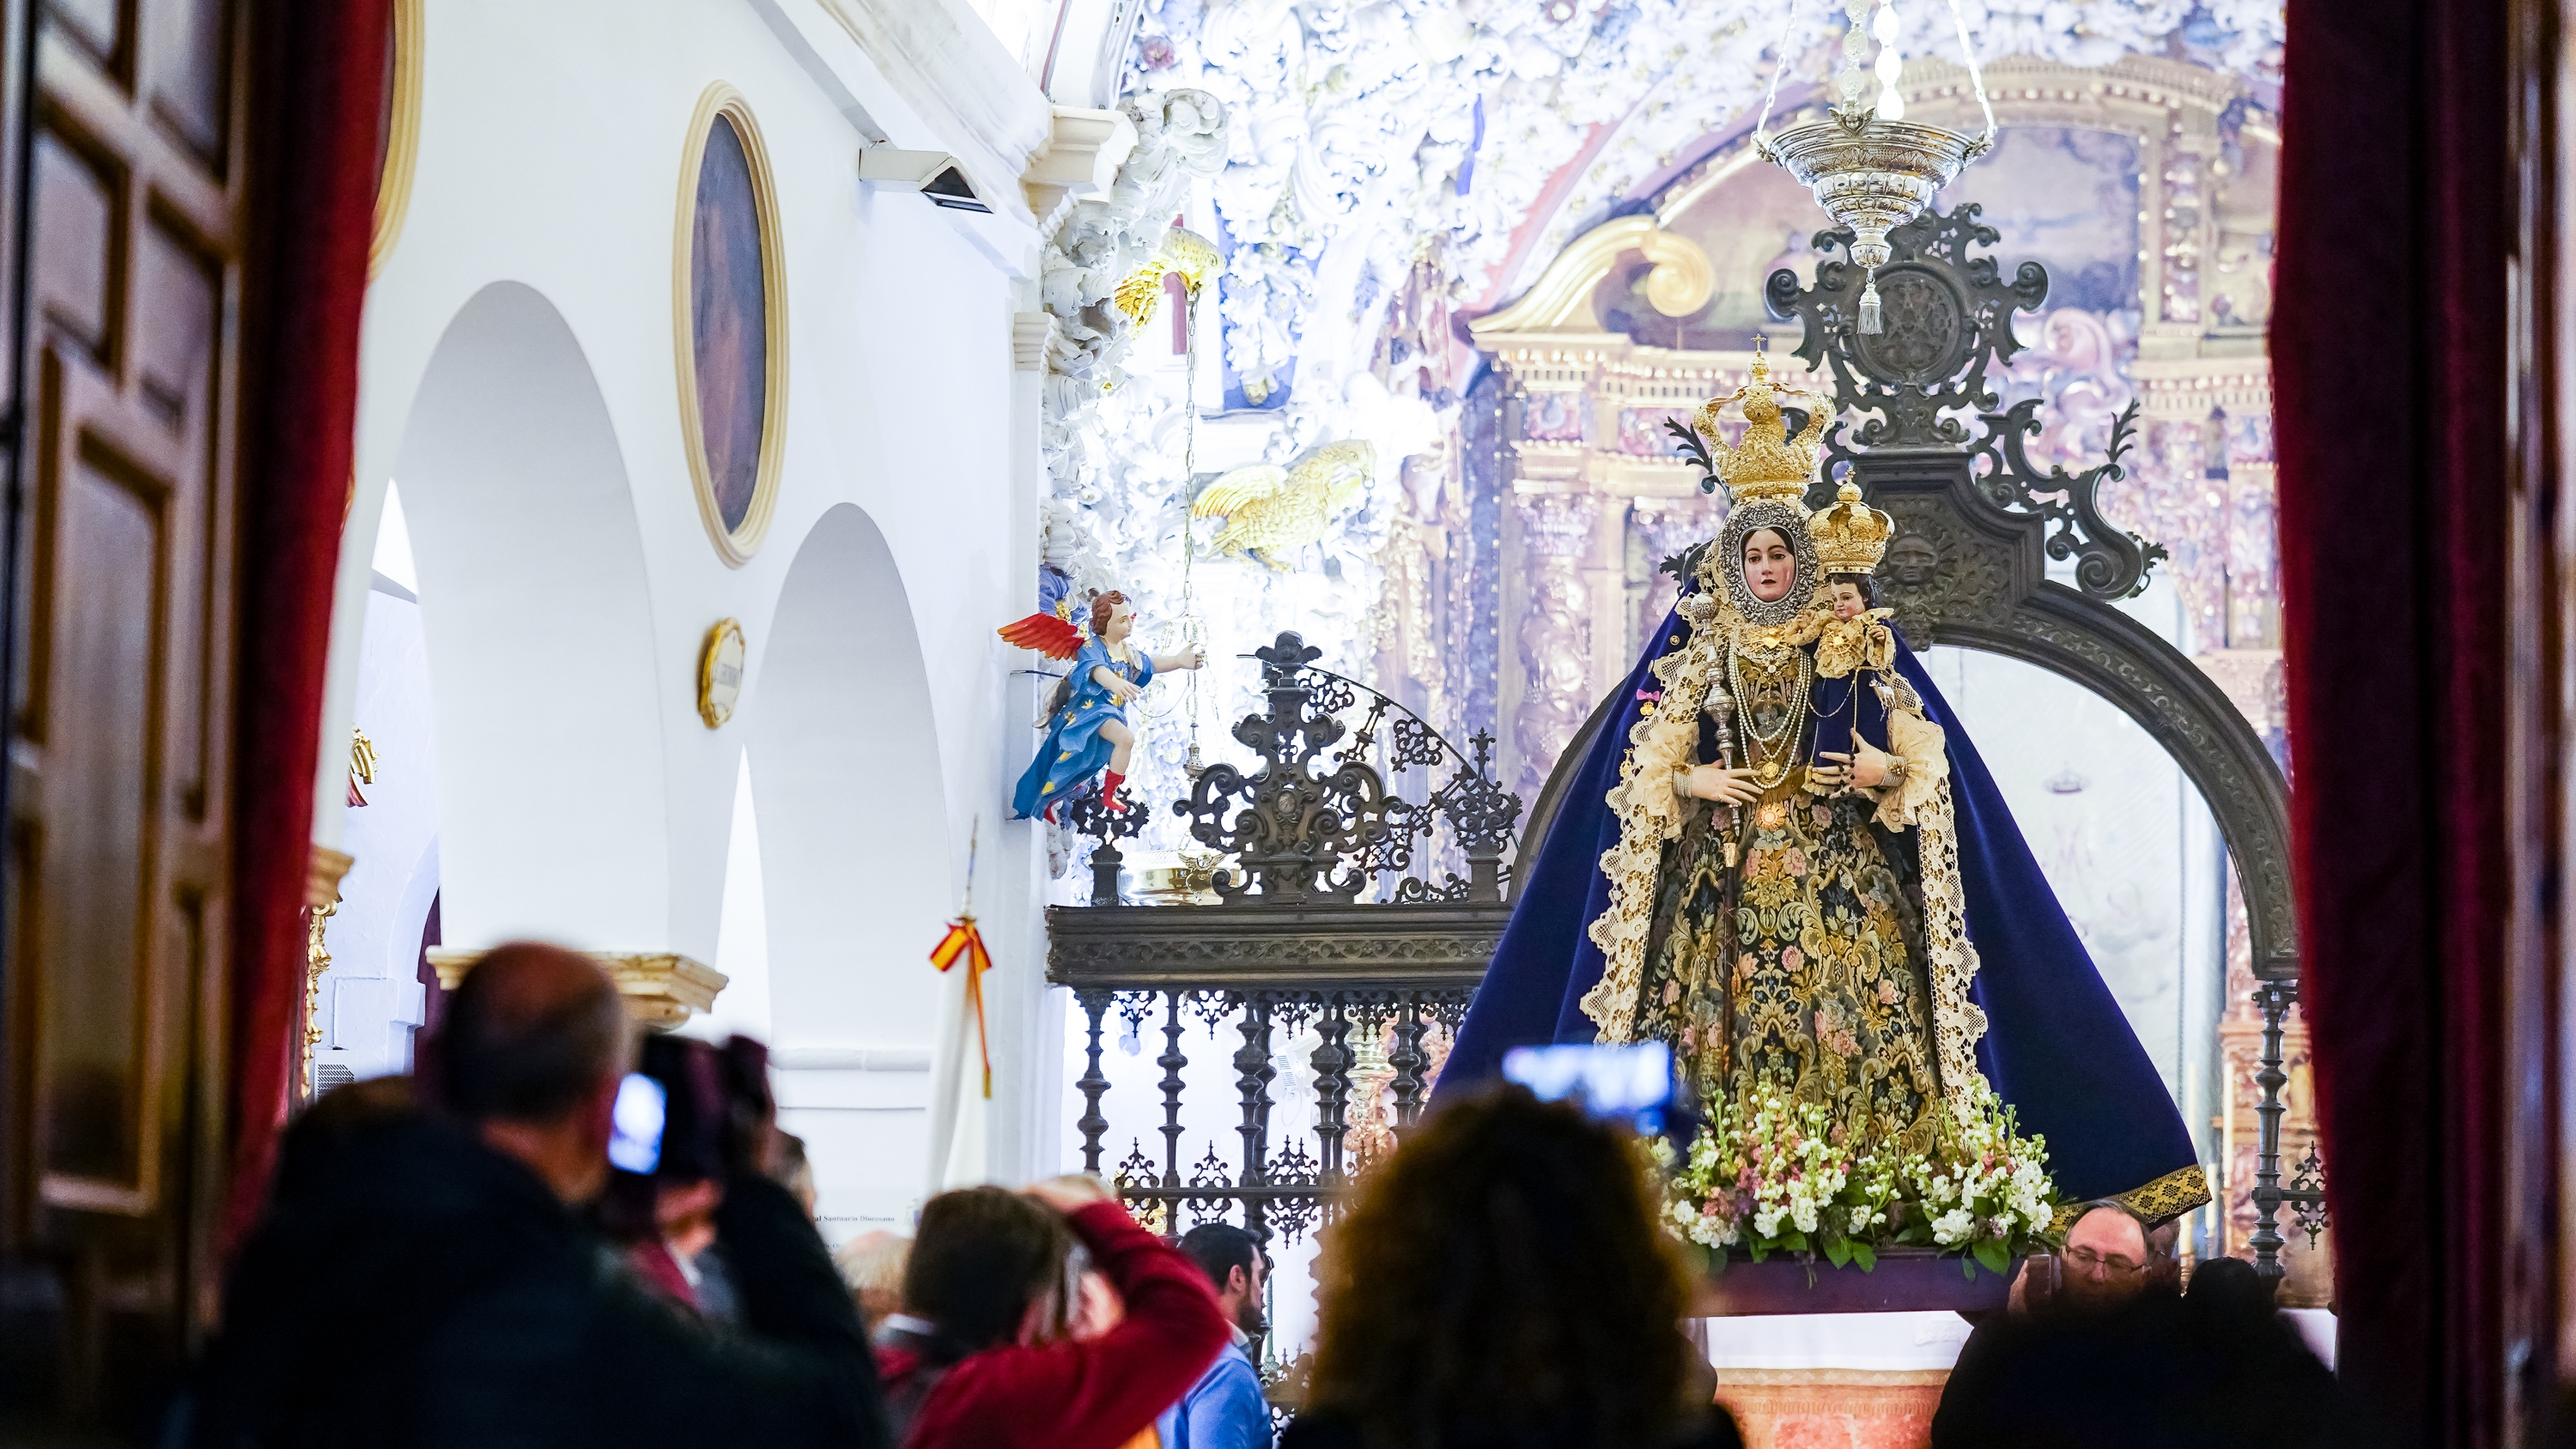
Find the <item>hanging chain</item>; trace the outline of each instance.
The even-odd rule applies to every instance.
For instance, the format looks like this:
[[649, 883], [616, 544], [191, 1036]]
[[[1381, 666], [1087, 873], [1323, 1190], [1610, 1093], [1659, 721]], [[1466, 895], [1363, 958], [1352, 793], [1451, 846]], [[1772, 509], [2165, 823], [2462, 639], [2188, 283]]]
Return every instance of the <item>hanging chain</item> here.
[[1984, 132], [1971, 150], [1970, 155], [1981, 154], [1990, 147], [1996, 135], [1997, 125], [1978, 62], [1958, 0], [1947, 0], [1961, 46], [1965, 63], [1970, 75], [1974, 94], [1983, 114]]
[[1798, 0], [1791, 0], [1785, 11], [1779, 39], [1775, 47], [1775, 68], [1753, 134], [1753, 145], [1756, 155], [1766, 160], [1773, 160], [1766, 131], [1768, 118], [1774, 107], [1781, 76], [1787, 67], [1790, 38], [1798, 8]]
[[[1181, 528], [1184, 551], [1184, 582], [1182, 595], [1181, 640], [1185, 648], [1203, 643], [1204, 625], [1195, 612], [1194, 583], [1194, 537], [1192, 515], [1195, 488], [1196, 358], [1195, 304], [1199, 288], [1184, 282], [1182, 302], [1185, 337], [1185, 424], [1184, 475], [1181, 506]], [[1187, 684], [1187, 706], [1189, 717], [1189, 742], [1184, 765], [1185, 774], [1194, 784], [1205, 768], [1200, 745], [1200, 679], [1205, 663], [1190, 672]]]

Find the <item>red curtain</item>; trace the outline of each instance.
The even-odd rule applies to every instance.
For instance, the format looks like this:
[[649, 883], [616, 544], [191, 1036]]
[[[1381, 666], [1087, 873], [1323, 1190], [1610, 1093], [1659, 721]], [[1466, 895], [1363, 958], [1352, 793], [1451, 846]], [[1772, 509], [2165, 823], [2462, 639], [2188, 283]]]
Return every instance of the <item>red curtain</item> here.
[[2303, 974], [2333, 1220], [2343, 1381], [2415, 1444], [2493, 1444], [2501, 1419], [2502, 995], [2509, 895], [2505, 790], [2506, 250], [2509, 240], [2504, 7], [2391, 0], [2289, 0], [2272, 350], [2279, 468], [2279, 516]]
[[226, 1238], [236, 1237], [257, 1214], [291, 1087], [306, 955], [303, 918], [324, 675], [340, 534], [352, 482], [359, 330], [376, 191], [377, 135], [385, 72], [388, 0], [293, 0], [252, 10], [251, 270], [246, 288], [239, 650], [231, 952], [234, 1152]]

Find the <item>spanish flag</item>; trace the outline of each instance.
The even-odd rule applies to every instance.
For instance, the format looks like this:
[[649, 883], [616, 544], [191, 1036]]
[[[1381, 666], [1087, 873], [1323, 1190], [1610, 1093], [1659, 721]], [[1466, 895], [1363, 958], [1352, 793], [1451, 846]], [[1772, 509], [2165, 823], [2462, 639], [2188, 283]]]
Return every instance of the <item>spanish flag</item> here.
[[963, 986], [966, 1006], [973, 1014], [981, 1069], [981, 1094], [986, 1101], [992, 1098], [992, 1072], [982, 977], [993, 965], [974, 916], [966, 915], [951, 923], [949, 931], [928, 958], [943, 974], [963, 960], [968, 964]]
[[994, 1087], [985, 998], [985, 976], [994, 964], [970, 908], [955, 919], [929, 959], [941, 974], [939, 1027], [930, 1105], [929, 1182], [933, 1191], [978, 1184], [989, 1178], [987, 1129]]

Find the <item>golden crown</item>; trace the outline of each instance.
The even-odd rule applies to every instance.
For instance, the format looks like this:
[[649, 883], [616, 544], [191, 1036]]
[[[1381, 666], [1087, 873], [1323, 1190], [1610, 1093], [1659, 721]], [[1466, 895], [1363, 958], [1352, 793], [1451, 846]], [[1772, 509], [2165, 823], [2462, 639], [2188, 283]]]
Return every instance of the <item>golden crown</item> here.
[[[1833, 413], [1828, 405], [1813, 409], [1808, 424], [1795, 439], [1788, 438], [1779, 398], [1788, 395], [1823, 400], [1818, 394], [1775, 387], [1769, 379], [1766, 356], [1757, 347], [1747, 384], [1730, 396], [1709, 399], [1695, 412], [1692, 427], [1708, 446], [1720, 477], [1736, 505], [1778, 500], [1798, 503], [1816, 475], [1818, 445]], [[1747, 424], [1741, 443], [1729, 447], [1718, 428], [1718, 415], [1723, 406], [1740, 401]]]
[[1894, 532], [1891, 516], [1864, 503], [1858, 485], [1847, 479], [1839, 486], [1837, 503], [1809, 517], [1808, 526], [1822, 572], [1828, 576], [1847, 573], [1867, 575], [1876, 570]]

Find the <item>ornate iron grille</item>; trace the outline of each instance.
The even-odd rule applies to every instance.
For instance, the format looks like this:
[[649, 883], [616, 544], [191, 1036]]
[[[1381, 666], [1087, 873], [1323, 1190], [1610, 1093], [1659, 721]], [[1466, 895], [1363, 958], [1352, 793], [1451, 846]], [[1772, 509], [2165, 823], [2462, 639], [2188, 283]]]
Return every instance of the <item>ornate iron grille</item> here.
[[[1316, 664], [1322, 652], [1285, 631], [1272, 644], [1246, 656], [1261, 663], [1267, 710], [1240, 718], [1230, 733], [1263, 761], [1251, 775], [1228, 762], [1209, 766], [1194, 779], [1189, 797], [1172, 803], [1194, 839], [1236, 862], [1212, 876], [1212, 889], [1228, 903], [1353, 905], [1366, 894], [1383, 903], [1502, 902], [1507, 878], [1504, 861], [1523, 807], [1493, 776], [1491, 734], [1480, 730], [1464, 752], [1393, 697]], [[1107, 812], [1092, 794], [1067, 807], [1073, 828], [1094, 838], [1092, 905], [1116, 906], [1125, 856], [1115, 843], [1142, 831], [1142, 811]], [[1389, 787], [1388, 776], [1444, 767], [1453, 773], [1420, 801], [1406, 800]]]
[[[1295, 1244], [1332, 1216], [1338, 1195], [1372, 1153], [1366, 1137], [1374, 1123], [1353, 1120], [1353, 1111], [1375, 1094], [1392, 1133], [1412, 1127], [1421, 1111], [1438, 1064], [1426, 1040], [1435, 1030], [1453, 1035], [1473, 994], [1471, 984], [1378, 989], [1130, 990], [1086, 986], [1075, 993], [1087, 1017], [1086, 1070], [1076, 1083], [1086, 1106], [1080, 1121], [1085, 1171], [1109, 1174], [1140, 1219], [1174, 1237], [1191, 1227], [1241, 1214], [1241, 1225], [1265, 1243], [1275, 1235]], [[1114, 1010], [1135, 1033], [1159, 1017], [1165, 1047], [1158, 1058], [1164, 1117], [1158, 1154], [1137, 1138], [1124, 1158], [1111, 1164], [1101, 1099], [1110, 1085], [1102, 1064], [1104, 1024]], [[1188, 1160], [1181, 1117], [1186, 1082], [1185, 1021], [1194, 1017], [1212, 1029], [1230, 1018], [1243, 1043], [1231, 1056], [1240, 1102], [1239, 1146], [1229, 1159], [1212, 1144], [1194, 1161]], [[1309, 1058], [1315, 1074], [1316, 1118], [1311, 1125], [1282, 1123], [1274, 1141], [1276, 1042], [1311, 1024], [1320, 1043]], [[1389, 1040], [1377, 1082], [1354, 1080], [1363, 1058], [1354, 1038]]]
[[[1218, 904], [1122, 904], [1118, 840], [1138, 833], [1144, 812], [1103, 813], [1090, 798], [1072, 806], [1072, 823], [1095, 838], [1091, 905], [1049, 909], [1049, 980], [1072, 988], [1087, 1018], [1080, 1129], [1085, 1170], [1112, 1175], [1130, 1206], [1174, 1237], [1196, 1223], [1234, 1217], [1259, 1238], [1299, 1241], [1331, 1216], [1337, 1194], [1366, 1161], [1414, 1123], [1509, 916], [1507, 861], [1523, 803], [1493, 778], [1490, 736], [1480, 732], [1463, 752], [1396, 700], [1318, 664], [1320, 653], [1291, 631], [1250, 656], [1262, 664], [1265, 708], [1238, 721], [1231, 733], [1261, 759], [1252, 770], [1216, 763], [1172, 806], [1195, 840], [1227, 860], [1209, 879]], [[1237, 1146], [1191, 1153], [1183, 1124], [1190, 1022], [1212, 1030], [1232, 1022]], [[1103, 1030], [1122, 1019], [1130, 1041], [1158, 1029], [1162, 1126], [1117, 1148], [1104, 1108]], [[1312, 1029], [1313, 1122], [1274, 1120], [1280, 1044]], [[1390, 790], [1387, 776], [1418, 771], [1427, 779], [1414, 800]]]

